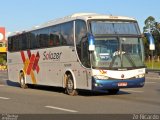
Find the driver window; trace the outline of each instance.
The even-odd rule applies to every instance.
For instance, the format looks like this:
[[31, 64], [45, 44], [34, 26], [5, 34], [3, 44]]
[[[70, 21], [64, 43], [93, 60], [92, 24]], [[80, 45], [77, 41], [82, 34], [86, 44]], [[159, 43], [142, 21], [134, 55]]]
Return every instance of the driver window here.
[[79, 58], [81, 62], [85, 67], [89, 67], [89, 57], [88, 46], [87, 33], [87, 29], [85, 21], [79, 20], [77, 20], [76, 23], [75, 35], [76, 37], [76, 43], [77, 53]]

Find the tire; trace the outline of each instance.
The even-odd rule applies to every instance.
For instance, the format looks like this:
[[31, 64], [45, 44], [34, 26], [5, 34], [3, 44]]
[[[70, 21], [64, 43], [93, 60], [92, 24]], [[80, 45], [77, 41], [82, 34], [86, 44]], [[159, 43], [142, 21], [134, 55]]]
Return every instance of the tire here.
[[114, 95], [118, 93], [119, 91], [119, 89], [112, 89], [108, 90], [108, 91], [110, 95]]
[[74, 85], [73, 78], [71, 74], [69, 74], [68, 76], [67, 74], [66, 87], [66, 91], [65, 89], [66, 94], [73, 96], [79, 95], [78, 94], [77, 90], [74, 89]]
[[20, 83], [20, 87], [24, 89], [28, 88], [27, 84], [26, 86], [25, 76], [24, 78], [24, 73], [22, 72], [21, 71], [19, 77]]

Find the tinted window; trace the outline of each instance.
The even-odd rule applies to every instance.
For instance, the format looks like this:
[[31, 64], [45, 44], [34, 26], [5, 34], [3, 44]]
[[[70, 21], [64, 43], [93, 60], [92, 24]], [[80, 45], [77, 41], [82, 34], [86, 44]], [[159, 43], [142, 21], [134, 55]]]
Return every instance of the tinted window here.
[[31, 31], [32, 32], [23, 33], [20, 35], [16, 35], [9, 38], [8, 45], [10, 51], [16, 51], [30, 49], [45, 48], [53, 46], [68, 45], [74, 45], [73, 32], [73, 20], [72, 22], [68, 22], [66, 23], [53, 26], [37, 30]]
[[13, 42], [11, 41], [11, 37], [9, 37], [8, 40], [8, 51], [12, 51]]
[[32, 49], [39, 48], [38, 34], [35, 30], [34, 32], [30, 32], [28, 36], [28, 38], [30, 42], [30, 48]]
[[79, 20], [77, 20], [76, 23], [76, 31], [75, 29], [76, 33], [75, 32], [76, 39], [76, 43], [77, 53], [82, 64], [86, 67], [90, 67], [89, 60], [90, 62], [89, 57], [88, 46], [87, 33], [87, 29], [85, 21]]
[[12, 48], [13, 51], [18, 51], [19, 49], [19, 45], [18, 36], [14, 36], [12, 39], [13, 44], [11, 45], [13, 45]]
[[56, 25], [58, 26], [54, 26], [50, 27], [50, 33], [49, 46], [59, 46], [61, 42], [60, 41], [60, 25]]
[[87, 29], [85, 21], [79, 20], [77, 20], [76, 23], [76, 34], [75, 32], [76, 40], [76, 44], [80, 44], [80, 42], [82, 39], [82, 38], [86, 37]]
[[67, 42], [67, 45], [74, 45], [74, 41], [73, 28], [73, 22], [67, 22], [69, 23], [65, 23], [61, 25], [61, 35], [62, 45], [66, 44]]
[[48, 47], [49, 35], [49, 28], [45, 28], [38, 31], [37, 40], [38, 38], [40, 48]]
[[28, 49], [28, 43], [27, 34], [21, 34], [23, 35], [19, 35], [18, 42], [19, 40], [19, 48], [20, 50], [24, 50]]

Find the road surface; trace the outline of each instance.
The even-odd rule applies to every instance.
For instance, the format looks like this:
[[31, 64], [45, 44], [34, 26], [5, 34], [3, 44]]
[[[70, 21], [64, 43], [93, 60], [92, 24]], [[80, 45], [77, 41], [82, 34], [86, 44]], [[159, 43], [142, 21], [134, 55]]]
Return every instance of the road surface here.
[[130, 114], [134, 115], [145, 114], [160, 114], [160, 76], [148, 75], [147, 74], [145, 86], [143, 88], [121, 89], [119, 93], [116, 95], [103, 94], [80, 91], [80, 95], [76, 96], [69, 96], [63, 93], [63, 89], [59, 88], [39, 86], [31, 86], [27, 89], [21, 89], [17, 83], [12, 82], [7, 79], [7, 72], [0, 72], [0, 113], [4, 114], [8, 113], [21, 114]]

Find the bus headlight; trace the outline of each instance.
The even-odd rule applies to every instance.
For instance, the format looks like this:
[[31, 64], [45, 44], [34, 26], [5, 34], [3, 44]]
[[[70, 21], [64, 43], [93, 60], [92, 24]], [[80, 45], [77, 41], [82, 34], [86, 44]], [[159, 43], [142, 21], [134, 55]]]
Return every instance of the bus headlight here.
[[97, 75], [93, 77], [96, 79], [105, 80], [110, 79], [108, 78], [110, 77], [101, 75]]
[[135, 78], [142, 78], [146, 75], [142, 74], [140, 75], [135, 76]]

